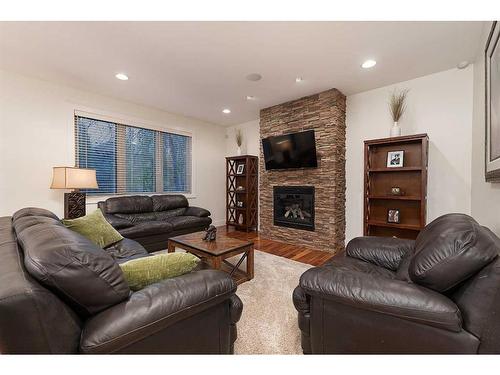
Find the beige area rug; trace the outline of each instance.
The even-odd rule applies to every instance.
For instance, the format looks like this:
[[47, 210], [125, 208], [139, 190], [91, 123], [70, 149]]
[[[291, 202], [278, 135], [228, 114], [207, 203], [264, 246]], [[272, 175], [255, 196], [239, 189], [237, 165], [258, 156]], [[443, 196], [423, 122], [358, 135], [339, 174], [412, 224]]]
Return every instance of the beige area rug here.
[[237, 294], [243, 302], [243, 314], [237, 325], [238, 337], [235, 343], [235, 354], [302, 354], [300, 343], [300, 332], [297, 322], [297, 314], [292, 301], [292, 292], [297, 285], [301, 274], [312, 266], [281, 257], [255, 250], [254, 265], [255, 263], [254, 279], [238, 286]]

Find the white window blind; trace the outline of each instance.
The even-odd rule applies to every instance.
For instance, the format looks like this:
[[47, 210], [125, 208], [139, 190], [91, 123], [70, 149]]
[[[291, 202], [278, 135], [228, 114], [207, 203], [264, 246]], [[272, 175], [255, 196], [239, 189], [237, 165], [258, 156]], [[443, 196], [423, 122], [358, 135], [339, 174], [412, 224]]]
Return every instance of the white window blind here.
[[87, 194], [95, 195], [100, 194], [157, 193], [168, 192], [191, 193], [192, 170], [191, 172], [192, 140], [189, 136], [142, 128], [80, 116], [75, 116], [75, 143], [77, 166], [96, 169], [99, 189], [86, 190]]

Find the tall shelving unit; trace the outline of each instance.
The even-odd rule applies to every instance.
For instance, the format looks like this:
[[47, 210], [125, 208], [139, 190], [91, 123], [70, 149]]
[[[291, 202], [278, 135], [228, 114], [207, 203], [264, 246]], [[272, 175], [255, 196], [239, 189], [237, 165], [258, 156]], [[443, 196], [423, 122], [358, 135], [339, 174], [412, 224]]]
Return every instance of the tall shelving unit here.
[[[258, 157], [250, 155], [244, 155], [240, 156], [226, 157], [226, 227], [233, 226], [238, 230], [250, 231], [257, 230], [258, 216]], [[243, 172], [238, 174], [238, 169], [243, 164]], [[239, 206], [237, 202], [241, 202]]]
[[[365, 147], [364, 158], [365, 162], [364, 175], [364, 235], [406, 238], [414, 239], [426, 224], [427, 188], [428, 148], [428, 137], [426, 133], [417, 135], [378, 139], [365, 141]], [[399, 167], [387, 167], [387, 154], [392, 151], [404, 151], [403, 166]], [[399, 210], [400, 216], [400, 223], [387, 222], [388, 209]], [[391, 191], [393, 187], [400, 187], [402, 195], [393, 195]]]

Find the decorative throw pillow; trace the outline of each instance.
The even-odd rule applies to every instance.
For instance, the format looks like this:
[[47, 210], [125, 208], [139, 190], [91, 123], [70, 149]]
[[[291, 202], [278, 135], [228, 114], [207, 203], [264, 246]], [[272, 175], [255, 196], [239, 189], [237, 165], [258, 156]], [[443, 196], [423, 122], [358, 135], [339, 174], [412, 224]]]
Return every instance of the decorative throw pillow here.
[[200, 261], [196, 256], [188, 253], [178, 252], [180, 253], [159, 254], [131, 260], [123, 263], [119, 264], [128, 283], [131, 290], [136, 291], [141, 289], [148, 285], [153, 284], [167, 278], [172, 278], [192, 271]]
[[100, 209], [98, 209], [92, 213], [80, 218], [68, 220], [62, 220], [62, 223], [68, 228], [84, 236], [99, 247], [104, 248], [123, 239], [123, 237], [119, 232], [114, 229], [112, 225], [107, 222]]

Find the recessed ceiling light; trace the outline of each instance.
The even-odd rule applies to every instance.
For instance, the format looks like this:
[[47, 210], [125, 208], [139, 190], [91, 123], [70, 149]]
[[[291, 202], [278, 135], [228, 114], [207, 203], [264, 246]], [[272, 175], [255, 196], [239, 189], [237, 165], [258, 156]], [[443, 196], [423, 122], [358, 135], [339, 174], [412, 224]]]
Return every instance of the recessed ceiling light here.
[[124, 81], [129, 79], [127, 75], [123, 73], [117, 73], [115, 76], [116, 78], [120, 80], [124, 80]]
[[262, 79], [262, 75], [261, 75], [257, 73], [252, 73], [246, 76], [246, 78], [247, 80], [252, 81], [258, 81]]
[[375, 60], [368, 59], [370, 60], [366, 60], [361, 66], [362, 68], [367, 69], [374, 67], [377, 63]]
[[303, 81], [303, 78], [301, 77], [296, 77], [295, 82], [299, 83]]
[[250, 100], [254, 100], [257, 98], [255, 96], [248, 95], [246, 96], [246, 100], [252, 101]]
[[469, 64], [470, 63], [466, 60], [464, 60], [457, 64], [457, 68], [460, 69], [465, 69]]
[[228, 114], [231, 113], [231, 110], [226, 108], [227, 109], [223, 109], [222, 111], [224, 114]]

